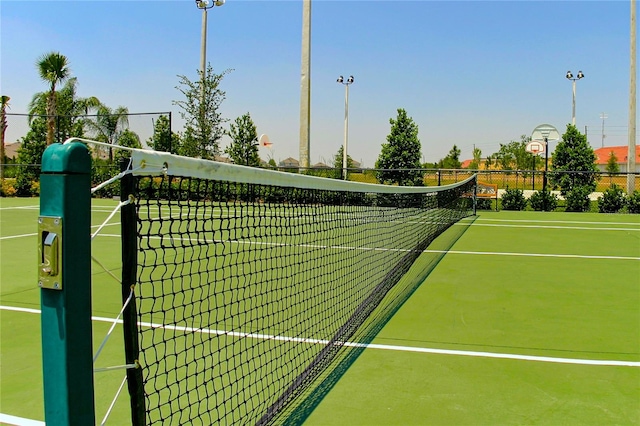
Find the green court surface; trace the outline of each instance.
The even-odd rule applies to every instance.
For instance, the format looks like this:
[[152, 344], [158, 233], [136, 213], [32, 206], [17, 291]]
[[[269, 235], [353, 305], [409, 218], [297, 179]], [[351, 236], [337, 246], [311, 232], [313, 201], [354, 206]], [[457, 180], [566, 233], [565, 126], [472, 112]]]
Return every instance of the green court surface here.
[[[479, 211], [477, 218], [469, 218], [452, 228], [469, 225], [467, 230], [341, 377], [305, 420], [306, 425], [493, 425], [497, 424], [562, 425], [640, 424], [640, 215], [623, 215]], [[39, 199], [1, 199], [0, 204], [0, 414], [43, 420], [39, 295], [36, 279], [36, 229]], [[119, 284], [94, 263], [93, 278], [94, 346], [96, 351], [121, 306]], [[93, 252], [106, 268], [119, 275], [119, 220], [117, 215], [94, 242]], [[123, 378], [123, 371], [96, 373], [96, 413], [100, 422]], [[95, 366], [121, 365], [124, 358], [121, 331], [118, 325]], [[94, 200], [92, 225], [98, 226], [117, 204], [110, 200]], [[128, 424], [128, 401], [121, 395], [107, 424]], [[437, 240], [423, 257], [439, 255]]]

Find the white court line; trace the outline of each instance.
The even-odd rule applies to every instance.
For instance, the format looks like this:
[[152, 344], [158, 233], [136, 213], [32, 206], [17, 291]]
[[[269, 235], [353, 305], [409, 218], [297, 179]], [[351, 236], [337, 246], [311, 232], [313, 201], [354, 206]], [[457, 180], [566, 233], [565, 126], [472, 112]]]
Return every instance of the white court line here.
[[[580, 259], [628, 260], [639, 261], [640, 257], [626, 256], [590, 255], [568, 254], [560, 254], [499, 252], [466, 251], [446, 250], [435, 250], [425, 249], [422, 253], [438, 253], [468, 255], [518, 256], [527, 257], [573, 258]], [[310, 244], [290, 244], [274, 242], [266, 242], [242, 240], [205, 240], [209, 243], [218, 243], [239, 244], [282, 247], [286, 246], [346, 250], [375, 251], [392, 251], [409, 252], [409, 249], [396, 249], [382, 248], [362, 247], [340, 246], [334, 246]], [[106, 237], [121, 238], [121, 235], [111, 234], [100, 234], [101, 237]], [[173, 238], [179, 241], [189, 241], [189, 238]], [[149, 239], [162, 239], [161, 237], [153, 236]]]
[[36, 233], [28, 233], [30, 234], [25, 234], [8, 236], [0, 237], [0, 240], [14, 239], [19, 238], [36, 236], [38, 234]]
[[609, 225], [635, 225], [640, 226], [640, 222], [600, 222], [578, 221], [549, 220], [535, 220], [513, 219], [502, 219], [484, 218], [480, 216], [477, 221], [507, 222], [540, 223], [556, 223], [579, 224]]
[[36, 206], [22, 206], [4, 207], [0, 207], [0, 210], [32, 210], [39, 209], [39, 205], [34, 205]]
[[[30, 234], [25, 234], [8, 236], [0, 237], [0, 242], [1, 240], [14, 239], [19, 238], [36, 236], [38, 234], [36, 233], [28, 233]], [[105, 225], [103, 226], [113, 226], [120, 225], [120, 222], [113, 222]], [[97, 228], [101, 225], [93, 225], [89, 228]]]
[[[605, 227], [589, 227], [567, 226], [541, 225], [527, 225], [491, 224], [486, 224], [474, 222], [469, 225], [472, 226], [498, 227], [519, 228], [525, 228], [548, 229], [576, 230], [606, 231], [640, 231], [640, 228], [627, 228]], [[457, 222], [456, 224], [468, 226], [468, 223], [463, 223]]]
[[45, 426], [45, 422], [24, 418], [19, 417], [0, 413], [0, 423], [5, 424], [19, 426]]
[[[600, 360], [595, 360], [571, 358], [565, 358], [511, 354], [486, 352], [453, 350], [391, 345], [367, 344], [352, 342], [339, 342], [348, 347], [358, 347], [370, 349], [386, 350], [460, 356], [465, 356], [519, 360], [540, 362], [584, 365], [605, 366], [640, 367], [640, 361]], [[224, 330], [206, 329], [192, 327], [169, 325], [145, 322], [137, 322], [140, 327], [159, 328], [181, 332], [195, 332], [213, 335], [223, 335], [240, 338], [245, 338], [314, 344], [330, 344], [328, 340], [273, 335], [260, 333], [234, 332]], [[35, 313], [40, 313], [39, 310], [6, 306], [0, 305], [0, 309], [20, 312]], [[114, 319], [109, 318], [92, 316], [93, 321], [113, 323]], [[123, 320], [118, 320], [114, 322], [122, 324]]]
[[571, 258], [582, 259], [595, 259], [618, 260], [631, 260], [640, 261], [640, 257], [624, 256], [591, 255], [560, 254], [529, 253], [492, 252], [459, 251], [453, 250], [430, 250], [428, 249], [423, 252], [430, 253], [442, 253], [451, 254], [474, 255], [512, 256], [533, 257]]

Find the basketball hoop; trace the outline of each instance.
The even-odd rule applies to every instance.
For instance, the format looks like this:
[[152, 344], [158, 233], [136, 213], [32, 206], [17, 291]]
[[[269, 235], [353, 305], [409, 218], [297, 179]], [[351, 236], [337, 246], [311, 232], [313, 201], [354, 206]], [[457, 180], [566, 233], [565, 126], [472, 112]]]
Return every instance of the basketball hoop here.
[[526, 146], [526, 151], [536, 155], [540, 153], [544, 153], [545, 151], [545, 142], [543, 141], [533, 140], [535, 141], [530, 141]]
[[262, 134], [259, 138], [259, 145], [263, 147], [269, 148], [273, 145], [270, 141], [268, 136], [266, 134]]

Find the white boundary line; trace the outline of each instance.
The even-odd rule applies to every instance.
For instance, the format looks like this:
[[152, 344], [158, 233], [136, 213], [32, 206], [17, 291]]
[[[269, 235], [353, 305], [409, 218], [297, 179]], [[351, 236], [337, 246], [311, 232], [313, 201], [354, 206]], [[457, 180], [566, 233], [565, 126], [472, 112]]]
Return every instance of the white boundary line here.
[[[638, 228], [629, 228], [607, 227], [590, 227], [568, 226], [546, 225], [523, 225], [519, 224], [515, 225], [503, 224], [487, 224], [474, 222], [469, 226], [476, 227], [474, 226], [495, 227], [520, 228], [550, 229], [575, 230], [604, 231], [640, 231], [640, 227]], [[468, 224], [459, 222], [455, 224], [468, 226]]]
[[[469, 251], [443, 250], [432, 250], [426, 249], [422, 253], [439, 253], [465, 255], [482, 255], [505, 256], [536, 257], [587, 259], [622, 260], [640, 261], [640, 257], [626, 256], [592, 255], [540, 253], [493, 252]], [[301, 247], [318, 248], [348, 250], [375, 251], [403, 251], [408, 252], [408, 249], [392, 249], [364, 247], [338, 246], [334, 246], [311, 244], [291, 244], [291, 246]], [[280, 247], [285, 246], [288, 244], [275, 242], [267, 242], [244, 240], [206, 240], [211, 243], [243, 244], [252, 245], [275, 246]], [[99, 237], [104, 237], [121, 238], [121, 236], [116, 234], [100, 234]], [[161, 239], [161, 237], [155, 236], [150, 239]]]
[[44, 426], [46, 423], [43, 421], [39, 421], [0, 413], [0, 423], [4, 424], [20, 426]]
[[[28, 233], [30, 234], [13, 235], [0, 237], [0, 241], [4, 240], [20, 238], [28, 237], [32, 237], [37, 235], [37, 233]], [[105, 227], [108, 226], [113, 226], [120, 225], [120, 222], [112, 222], [104, 225]], [[97, 228], [102, 225], [92, 225], [91, 228]]]
[[640, 226], [640, 222], [601, 222], [579, 221], [550, 220], [535, 220], [513, 219], [501, 219], [485, 218], [480, 215], [477, 221], [505, 222], [538, 223], [556, 223], [579, 224], [608, 225], [633, 225]]
[[[366, 344], [351, 342], [344, 342], [344, 346], [372, 349], [447, 355], [505, 359], [568, 364], [601, 366], [640, 367], [640, 361], [600, 360], [596, 360], [539, 356], [487, 352], [453, 350], [405, 346], [374, 344]], [[155, 323], [139, 322], [140, 326], [152, 328], [161, 328], [181, 332], [196, 332], [214, 335], [223, 335], [241, 338], [246, 338], [315, 344], [328, 344], [329, 340], [303, 338], [244, 332], [232, 332], [223, 330], [207, 329], [173, 325], [169, 326]], [[41, 313], [35, 309], [4, 306], [0, 305], [0, 310], [30, 313]], [[93, 321], [113, 323], [115, 319], [92, 316]], [[116, 323], [122, 323], [122, 320], [117, 320]]]

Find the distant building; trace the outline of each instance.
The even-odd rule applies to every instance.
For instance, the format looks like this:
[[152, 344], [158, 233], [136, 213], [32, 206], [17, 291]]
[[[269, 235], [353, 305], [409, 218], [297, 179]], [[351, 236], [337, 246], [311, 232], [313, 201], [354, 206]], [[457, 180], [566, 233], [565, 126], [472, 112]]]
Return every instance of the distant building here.
[[[487, 159], [485, 158], [480, 158], [477, 170], [486, 170], [487, 168]], [[463, 169], [468, 169], [473, 161], [473, 159], [468, 159], [463, 161], [462, 160], [460, 168]], [[494, 162], [492, 161], [490, 168], [492, 171], [494, 168]]]
[[[611, 152], [613, 152], [616, 157], [620, 172], [627, 172], [627, 160], [628, 146], [615, 146], [605, 147], [594, 150], [596, 157], [595, 163], [599, 171], [605, 172]], [[640, 174], [640, 145], [636, 145], [636, 162], [635, 172]], [[461, 168], [468, 169], [473, 160], [471, 159], [462, 161]], [[486, 170], [486, 158], [481, 158], [478, 169], [481, 170]], [[493, 164], [491, 169], [494, 169]]]
[[318, 162], [312, 166], [312, 168], [321, 169], [327, 169], [332, 168], [326, 164], [322, 162]]
[[15, 142], [13, 143], [5, 144], [5, 156], [10, 160], [16, 160], [18, 156], [18, 150], [21, 146], [21, 142]]
[[[609, 158], [612, 151], [616, 157], [620, 172], [627, 172], [627, 162], [628, 146], [611, 146], [609, 147], [604, 147], [594, 150], [596, 157], [596, 165], [600, 171], [605, 172]], [[635, 172], [640, 172], [640, 145], [635, 145]]]
[[289, 157], [279, 162], [278, 166], [284, 168], [298, 168], [299, 166], [299, 161], [291, 157]]

